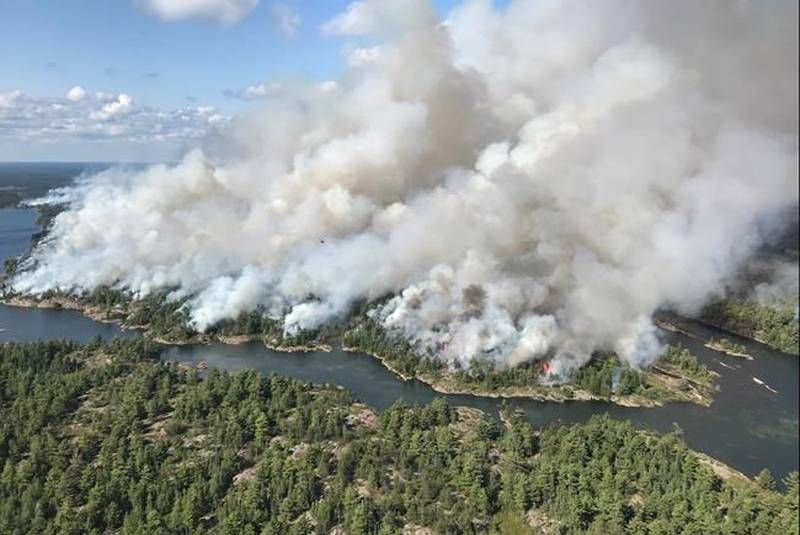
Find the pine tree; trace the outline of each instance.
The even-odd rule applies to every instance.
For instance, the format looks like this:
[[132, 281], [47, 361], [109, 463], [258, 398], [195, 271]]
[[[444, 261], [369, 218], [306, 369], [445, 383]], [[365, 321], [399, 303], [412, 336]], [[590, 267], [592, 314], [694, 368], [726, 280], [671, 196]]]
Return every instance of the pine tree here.
[[776, 487], [776, 482], [774, 478], [769, 470], [765, 468], [761, 470], [755, 479], [756, 482], [762, 489], [774, 491]]

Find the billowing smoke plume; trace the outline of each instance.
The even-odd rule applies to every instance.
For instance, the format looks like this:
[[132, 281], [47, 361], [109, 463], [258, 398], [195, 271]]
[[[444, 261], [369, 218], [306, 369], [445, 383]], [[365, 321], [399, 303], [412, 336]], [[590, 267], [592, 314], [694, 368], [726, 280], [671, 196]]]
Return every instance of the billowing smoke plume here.
[[344, 34], [343, 19], [383, 40], [378, 46], [355, 52], [348, 71], [336, 84], [314, 85], [268, 102], [262, 111], [241, 117], [212, 152], [193, 151], [174, 167], [156, 166], [142, 172], [106, 171], [67, 192], [72, 207], [57, 218], [49, 241], [35, 252], [35, 267], [14, 281], [20, 291], [39, 292], [53, 288], [79, 291], [109, 284], [142, 294], [169, 287], [189, 299], [191, 319], [199, 330], [263, 303], [272, 314], [286, 314], [286, 330], [313, 327], [344, 312], [353, 301], [396, 295], [373, 312], [389, 329], [436, 350], [446, 360], [485, 358], [507, 365], [553, 355], [554, 365], [564, 370], [586, 361], [593, 349], [613, 349], [633, 365], [647, 365], [660, 351], [650, 315], [661, 306], [692, 313], [714, 294], [765, 238], [758, 231], [798, 201], [797, 2], [520, 0], [500, 11], [487, 0], [468, 1], [441, 23], [423, 0], [366, 0], [335, 25]]

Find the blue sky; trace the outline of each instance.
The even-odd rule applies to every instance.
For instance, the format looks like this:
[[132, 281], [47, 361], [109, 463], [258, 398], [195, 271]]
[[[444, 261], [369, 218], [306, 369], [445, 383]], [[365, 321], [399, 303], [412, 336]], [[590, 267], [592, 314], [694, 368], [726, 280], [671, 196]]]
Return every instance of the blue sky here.
[[[4, 28], [0, 46], [0, 160], [158, 160], [168, 158], [200, 137], [203, 126], [210, 120], [221, 120], [257, 104], [239, 97], [265, 81], [297, 76], [314, 80], [335, 79], [343, 64], [342, 48], [359, 42], [360, 36], [324, 36], [320, 26], [348, 8], [348, 0], [283, 1], [257, 0], [82, 0], [76, 3], [62, 0], [4, 0], [2, 8]], [[143, 131], [162, 112], [172, 113], [191, 134], [157, 143], [132, 135], [124, 120], [140, 110], [147, 113], [135, 116]], [[435, 0], [435, 7], [445, 15], [458, 0]], [[77, 85], [86, 96], [69, 101], [65, 95]]]

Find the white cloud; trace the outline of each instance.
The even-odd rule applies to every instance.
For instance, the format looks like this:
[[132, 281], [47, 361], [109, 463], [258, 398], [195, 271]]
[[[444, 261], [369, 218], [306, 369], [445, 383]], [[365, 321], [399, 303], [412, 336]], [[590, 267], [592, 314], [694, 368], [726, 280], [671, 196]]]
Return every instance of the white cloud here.
[[91, 120], [102, 121], [107, 120], [116, 115], [128, 112], [133, 105], [133, 98], [126, 94], [120, 93], [117, 98], [106, 104], [99, 111], [95, 111], [90, 114]]
[[231, 119], [209, 106], [190, 106], [176, 110], [162, 110], [145, 106], [134, 106], [134, 99], [128, 94], [113, 95], [100, 92], [89, 94], [84, 91], [84, 96], [79, 101], [69, 98], [71, 91], [64, 97], [36, 97], [16, 91], [0, 92], [0, 154], [18, 154], [22, 148], [65, 146], [96, 146], [113, 147], [139, 146], [166, 140], [177, 146], [195, 143], [204, 137], [212, 127], [223, 127]]
[[226, 116], [218, 113], [216, 113], [209, 116], [208, 115], [207, 121], [208, 123], [213, 125], [214, 124], [223, 123], [229, 120], [230, 119]]
[[281, 35], [288, 38], [294, 37], [302, 23], [302, 19], [299, 13], [286, 4], [280, 3], [273, 3], [270, 9], [270, 12], [276, 32]]
[[244, 95], [249, 98], [253, 98], [262, 97], [266, 95], [267, 91], [266, 86], [263, 84], [256, 85], [247, 87], [244, 91]]
[[17, 90], [12, 90], [14, 91], [0, 92], [0, 108], [6, 108], [11, 107], [12, 103], [21, 95], [21, 92]]
[[245, 100], [253, 100], [262, 98], [273, 95], [279, 95], [284, 91], [284, 87], [275, 81], [270, 83], [262, 83], [249, 86], [243, 89], [233, 90], [226, 90], [224, 94], [228, 97]]
[[285, 83], [273, 81], [256, 84], [239, 89], [229, 89], [224, 91], [224, 95], [229, 98], [249, 101], [253, 101], [263, 99], [284, 99], [294, 97], [307, 97], [335, 91], [339, 86], [335, 80], [324, 80], [314, 83], [298, 83], [291, 80]]
[[73, 88], [69, 90], [66, 96], [68, 100], [73, 102], [77, 102], [83, 99], [86, 95], [86, 91], [82, 87], [78, 86], [74, 86]]
[[378, 17], [374, 5], [366, 1], [359, 0], [349, 4], [345, 11], [322, 25], [322, 29], [323, 33], [331, 35], [361, 35], [370, 33], [376, 30], [378, 23]]
[[347, 64], [352, 67], [360, 67], [374, 63], [380, 59], [382, 54], [382, 50], [380, 46], [375, 46], [370, 48], [354, 48], [347, 56]]
[[318, 90], [324, 93], [335, 91], [338, 87], [338, 83], [333, 80], [325, 80], [327, 81], [320, 82], [317, 86]]
[[357, 0], [350, 3], [345, 10], [321, 26], [322, 33], [329, 35], [354, 36], [378, 33], [395, 33], [399, 34], [414, 28], [429, 27], [440, 24], [435, 11], [428, 0]]
[[153, 15], [165, 21], [175, 21], [198, 17], [216, 20], [223, 24], [230, 25], [240, 21], [259, 4], [259, 0], [137, 0], [137, 4]]

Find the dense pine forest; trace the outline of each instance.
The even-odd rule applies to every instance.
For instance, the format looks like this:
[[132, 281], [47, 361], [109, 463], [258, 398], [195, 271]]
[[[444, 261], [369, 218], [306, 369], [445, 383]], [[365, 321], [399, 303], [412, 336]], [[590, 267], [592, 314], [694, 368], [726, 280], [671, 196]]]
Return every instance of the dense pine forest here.
[[760, 475], [756, 483], [738, 479], [723, 481], [684, 444], [678, 432], [659, 437], [645, 434], [626, 424], [599, 415], [586, 424], [532, 429], [519, 415], [506, 413], [501, 424], [473, 410], [453, 408], [441, 400], [420, 408], [397, 404], [379, 416], [337, 386], [317, 386], [249, 371], [232, 374], [212, 370], [205, 374], [195, 369], [158, 361], [156, 348], [142, 338], [80, 345], [68, 341], [0, 345], [0, 533], [192, 533], [387, 534], [426, 528], [416, 533], [646, 533], [661, 534], [798, 533], [798, 478], [795, 472], [785, 480], [786, 493], [778, 492], [768, 472]]

